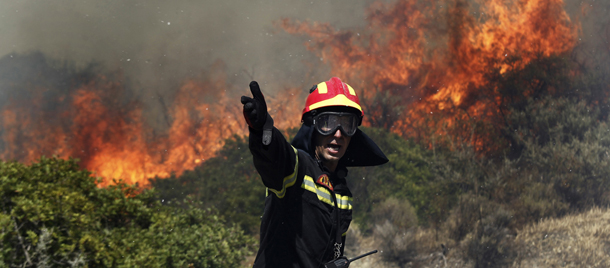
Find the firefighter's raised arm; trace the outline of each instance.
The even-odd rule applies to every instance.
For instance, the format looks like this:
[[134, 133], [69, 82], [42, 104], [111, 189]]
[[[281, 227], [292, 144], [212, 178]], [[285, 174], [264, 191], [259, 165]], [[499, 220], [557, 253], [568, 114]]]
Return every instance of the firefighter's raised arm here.
[[243, 111], [244, 117], [249, 127], [249, 145], [253, 158], [254, 164], [266, 187], [282, 192], [285, 188], [284, 182], [285, 177], [295, 172], [296, 162], [296, 151], [285, 139], [279, 130], [273, 127], [273, 120], [267, 110], [267, 106], [263, 95], [257, 82], [253, 80], [249, 86], [253, 97], [241, 96], [241, 102], [243, 105]]

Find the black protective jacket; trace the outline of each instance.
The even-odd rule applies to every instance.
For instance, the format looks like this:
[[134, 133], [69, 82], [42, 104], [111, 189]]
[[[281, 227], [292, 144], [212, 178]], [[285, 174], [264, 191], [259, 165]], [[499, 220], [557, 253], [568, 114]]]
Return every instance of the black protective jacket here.
[[[334, 248], [337, 231], [341, 233], [340, 250], [342, 255], [344, 248], [346, 234], [352, 218], [352, 195], [346, 184], [347, 166], [379, 165], [388, 161], [386, 157], [372, 141], [359, 130], [353, 137], [344, 156], [334, 172], [329, 172], [313, 157], [313, 147], [311, 143], [313, 131], [311, 127], [303, 125], [291, 144], [286, 141], [281, 133], [273, 127], [272, 142], [267, 146], [262, 145], [262, 132], [250, 130], [249, 145], [254, 161], [255, 166], [268, 190], [261, 224], [260, 247], [254, 264], [254, 268], [265, 267], [297, 267], [316, 268], [334, 258]], [[363, 152], [368, 153], [362, 156], [355, 156]], [[339, 225], [337, 229], [337, 215], [339, 215]]]

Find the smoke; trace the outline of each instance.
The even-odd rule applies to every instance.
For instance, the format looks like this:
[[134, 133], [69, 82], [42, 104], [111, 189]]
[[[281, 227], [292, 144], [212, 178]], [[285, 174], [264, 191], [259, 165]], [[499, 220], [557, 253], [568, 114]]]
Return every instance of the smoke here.
[[[306, 49], [307, 37], [289, 34], [273, 24], [283, 18], [299, 21], [305, 20], [329, 23], [335, 30], [356, 29], [367, 30], [366, 9], [374, 0], [297, 0], [217, 1], [177, 0], [173, 1], [151, 0], [96, 1], [82, 0], [51, 0], [47, 1], [25, 0], [16, 1], [0, 0], [3, 4], [0, 13], [0, 58], [39, 51], [48, 58], [71, 63], [83, 67], [92, 62], [99, 62], [104, 69], [122, 72], [123, 86], [135, 92], [129, 94], [145, 107], [144, 113], [150, 126], [167, 125], [167, 110], [164, 106], [171, 103], [180, 87], [188, 79], [208, 78], [219, 73], [225, 75], [230, 88], [224, 90], [237, 90], [246, 95], [249, 80], [258, 80], [266, 94], [272, 94], [288, 87], [308, 89], [312, 84], [328, 79], [330, 67], [313, 52]], [[583, 23], [575, 56], [586, 64], [597, 66], [608, 60], [610, 53], [610, 31], [609, 2], [597, 0], [565, 0], [565, 6], [572, 19]], [[1, 73], [22, 72], [21, 77], [34, 77], [22, 74], [27, 72], [44, 74], [41, 80], [68, 80], [50, 70], [38, 71], [33, 62], [31, 69], [3, 64]], [[6, 84], [16, 80], [0, 74], [0, 107], [6, 100]], [[441, 6], [452, 0], [433, 2]], [[478, 3], [486, 0], [471, 0]]]
[[311, 62], [320, 62], [315, 55], [304, 48], [303, 40], [282, 32], [272, 24], [283, 17], [296, 19], [328, 22], [340, 28], [361, 27], [365, 25], [365, 8], [372, 0], [346, 0], [334, 1], [312, 0], [305, 1], [297, 0], [284, 1], [272, 0], [244, 1], [237, 0], [215, 1], [182, 0], [170, 1], [155, 0], [93, 1], [84, 0], [16, 1], [1, 0], [2, 6], [0, 13], [0, 58], [13, 54], [21, 54], [39, 51], [49, 58], [69, 62], [81, 67], [93, 62], [98, 62], [107, 70], [122, 72], [136, 92], [136, 96], [145, 106], [150, 117], [157, 122], [162, 116], [161, 101], [169, 104], [184, 79], [203, 77], [217, 60], [224, 62], [225, 72], [230, 83], [234, 85], [243, 85], [242, 89], [247, 93], [247, 84], [253, 78], [263, 85], [263, 91], [275, 92], [286, 87], [308, 88], [314, 84], [328, 79], [328, 68], [311, 68]]
[[313, 55], [302, 48], [302, 41], [278, 32], [272, 22], [283, 17], [329, 22], [340, 27], [354, 27], [364, 25], [364, 9], [369, 1], [363, 0], [322, 1], [318, 0], [304, 1], [297, 0], [285, 1], [240, 1], [236, 0], [220, 1], [199, 1], [191, 0], [163, 1], [159, 0], [141, 1], [132, 0], [116, 1], [53, 0], [49, 1], [25, 0], [21, 1], [4, 1], [0, 14], [0, 55], [39, 51], [50, 57], [69, 60], [79, 64], [98, 61], [111, 69], [118, 68], [144, 85], [161, 85], [187, 77], [196, 77], [214, 61], [220, 59], [225, 62], [230, 73], [237, 74], [239, 80], [247, 78], [243, 71], [270, 82], [277, 80], [289, 82], [301, 81], [304, 70], [300, 61]]
[[[286, 1], [272, 0], [244, 1], [237, 0], [217, 1], [178, 0], [174, 1], [151, 0], [147, 1], [132, 0], [118, 1], [59, 0], [41, 1], [32, 0], [12, 1], [3, 0], [0, 18], [0, 55], [39, 51], [50, 57], [64, 59], [83, 64], [93, 61], [99, 61], [109, 68], [119, 68], [145, 86], [160, 85], [187, 77], [196, 77], [214, 61], [220, 59], [226, 62], [229, 73], [237, 74], [237, 80], [249, 80], [245, 71], [270, 83], [277, 80], [289, 83], [305, 83], [303, 74], [311, 70], [303, 67], [302, 60], [312, 60], [314, 55], [304, 50], [302, 41], [280, 32], [273, 26], [273, 22], [283, 17], [301, 20], [328, 22], [338, 29], [365, 26], [365, 9], [373, 0], [341, 0], [337, 1], [311, 0], [290, 0]], [[566, 5], [571, 15], [591, 21], [591, 28], [584, 28], [584, 38], [600, 38], [608, 33], [601, 27], [603, 18], [607, 23], [608, 4], [598, 0], [567, 0]], [[320, 81], [305, 81], [309, 84]]]
[[[303, 62], [316, 63], [315, 54], [305, 50], [303, 45], [306, 41], [284, 33], [273, 26], [273, 22], [285, 17], [293, 19], [327, 22], [339, 29], [362, 27], [366, 25], [365, 9], [373, 0], [290, 0], [286, 1], [272, 0], [244, 1], [237, 0], [217, 1], [178, 0], [174, 1], [151, 0], [147, 1], [131, 0], [115, 1], [61, 0], [38, 1], [34, 0], [11, 1], [3, 0], [0, 16], [0, 57], [13, 53], [40, 51], [51, 58], [73, 62], [80, 66], [95, 61], [112, 70], [120, 70], [138, 86], [143, 102], [153, 104], [159, 101], [149, 101], [157, 96], [171, 97], [176, 85], [188, 77], [200, 77], [216, 59], [224, 61], [227, 73], [236, 84], [247, 85], [249, 80], [256, 79], [273, 91], [286, 86], [306, 87], [328, 78], [328, 67], [313, 68]], [[567, 0], [566, 6], [572, 16], [590, 21], [590, 27], [583, 30], [584, 38], [600, 40], [605, 36], [606, 48], [609, 34], [607, 24], [608, 5], [600, 1]]]
[[[80, 157], [87, 168], [103, 173], [128, 165], [133, 180], [183, 170], [212, 156], [220, 144], [215, 142], [246, 130], [240, 115], [239, 95], [248, 94], [247, 84], [251, 80], [258, 80], [270, 102], [278, 127], [287, 122], [298, 124], [299, 105], [285, 105], [298, 99], [300, 88], [303, 93], [313, 84], [327, 80], [330, 74], [340, 76], [363, 93], [376, 94], [363, 82], [372, 78], [406, 74], [404, 68], [392, 63], [400, 49], [371, 50], [374, 57], [364, 54], [363, 59], [384, 57], [389, 60], [365, 62], [360, 67], [370, 71], [369, 76], [341, 62], [337, 56], [354, 50], [348, 35], [335, 36], [316, 27], [316, 22], [323, 22], [338, 33], [363, 33], [384, 29], [368, 23], [394, 23], [378, 19], [384, 12], [369, 7], [373, 0], [272, 0], [243, 1], [149, 0], [96, 1], [82, 0], [14, 1], [0, 0], [0, 135], [0, 156], [30, 161], [42, 154]], [[581, 22], [582, 27], [573, 56], [586, 66], [608, 66], [610, 31], [607, 0], [566, 0], [565, 5], [571, 19]], [[488, 2], [503, 5], [501, 0], [444, 0], [417, 5], [419, 0], [409, 0], [407, 12], [398, 15], [393, 27], [399, 32], [406, 28], [403, 18], [423, 32], [420, 36], [432, 36], [429, 40], [446, 38], [446, 8], [452, 4], [472, 4], [474, 14], [454, 14], [454, 20], [461, 17], [486, 18], [476, 14], [476, 6]], [[414, 37], [406, 32], [400, 43], [404, 52], [417, 47], [426, 51], [442, 43], [415, 42], [407, 45]], [[306, 19], [312, 26], [307, 34], [299, 35], [304, 30], [297, 27], [288, 33], [280, 24], [289, 21], [297, 25]], [[388, 111], [371, 106], [370, 118], [392, 122]], [[415, 73], [435, 72], [449, 77], [447, 69], [416, 64]], [[414, 80], [400, 85], [438, 89], [437, 85]], [[340, 53], [322, 54], [324, 46], [337, 47]], [[529, 29], [544, 28], [553, 33], [557, 28], [517, 24]], [[465, 77], [454, 76], [457, 86], [465, 86]], [[406, 97], [392, 99], [394, 104], [401, 105], [408, 101]], [[508, 0], [507, 4], [528, 5], [529, 1]], [[438, 66], [451, 66], [460, 60], [455, 58]], [[417, 12], [428, 6], [439, 13]], [[547, 0], [554, 6], [562, 4], [561, 0]], [[349, 63], [358, 57], [348, 56], [342, 62]], [[79, 68], [90, 67], [92, 62], [100, 64], [81, 72]], [[389, 111], [403, 119], [399, 109]], [[471, 41], [463, 38], [463, 44], [468, 48]], [[427, 14], [428, 18], [416, 17], [418, 13]], [[431, 18], [435, 23], [419, 22]], [[403, 59], [405, 64], [418, 61]], [[470, 91], [474, 100], [478, 92]], [[103, 175], [109, 177], [120, 177], [124, 175]], [[472, 74], [483, 74], [473, 69]], [[544, 24], [544, 18], [535, 22]], [[177, 169], [172, 163], [181, 163]], [[366, 13], [372, 16], [367, 22]]]
[[578, 41], [579, 45], [575, 50], [575, 56], [578, 61], [585, 64], [603, 68], [609, 71], [610, 65], [606, 64], [610, 58], [610, 15], [610, 2], [606, 1], [592, 0], [581, 1], [571, 0], [566, 3], [566, 10], [570, 12], [570, 16], [582, 23], [582, 27]]

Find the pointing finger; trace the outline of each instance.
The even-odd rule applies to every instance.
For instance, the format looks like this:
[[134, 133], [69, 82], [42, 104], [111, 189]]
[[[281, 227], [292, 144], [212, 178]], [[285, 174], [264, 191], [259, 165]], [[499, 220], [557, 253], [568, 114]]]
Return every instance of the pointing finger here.
[[264, 97], [257, 82], [255, 81], [253, 81], [249, 84], [251, 92], [255, 100], [256, 99], [262, 101], [264, 104], [265, 100]]

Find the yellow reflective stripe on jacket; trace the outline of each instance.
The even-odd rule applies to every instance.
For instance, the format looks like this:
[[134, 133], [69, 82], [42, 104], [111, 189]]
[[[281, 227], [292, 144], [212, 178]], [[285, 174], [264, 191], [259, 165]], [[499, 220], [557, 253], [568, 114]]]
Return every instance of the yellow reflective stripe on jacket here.
[[293, 147], [293, 149], [295, 153], [295, 165], [293, 173], [287, 176], [283, 179], [283, 183], [282, 188], [280, 191], [270, 188], [267, 188], [267, 190], [273, 192], [278, 198], [282, 198], [285, 196], [287, 188], [295, 184], [297, 178], [298, 168], [298, 155], [297, 151], [298, 150]]
[[[301, 187], [307, 190], [316, 194], [319, 200], [328, 204], [334, 206], [331, 196], [330, 192], [326, 188], [315, 183], [312, 177], [305, 175]], [[338, 207], [341, 209], [352, 210], [352, 197], [339, 195], [340, 194], [335, 194], [338, 203]]]
[[341, 209], [346, 209], [351, 210], [352, 208], [352, 202], [353, 198], [348, 196], [344, 196], [337, 194], [335, 194], [338, 203], [338, 207]]

